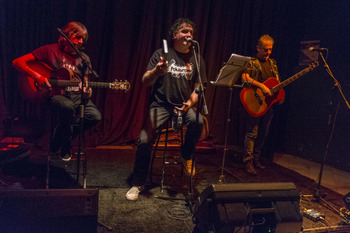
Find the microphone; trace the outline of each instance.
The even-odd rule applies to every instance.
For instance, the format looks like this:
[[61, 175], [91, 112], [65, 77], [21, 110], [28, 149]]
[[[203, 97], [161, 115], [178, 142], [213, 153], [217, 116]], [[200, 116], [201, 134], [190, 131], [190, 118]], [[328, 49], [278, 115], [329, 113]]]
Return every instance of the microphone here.
[[192, 43], [196, 43], [198, 42], [189, 37], [186, 38], [187, 42]]
[[164, 60], [167, 60], [168, 51], [168, 47], [167, 40], [163, 39], [163, 48], [162, 52], [163, 54], [162, 53]]
[[177, 131], [181, 130], [182, 125], [183, 121], [182, 115], [183, 115], [182, 111], [178, 110], [177, 109], [177, 114], [174, 114], [173, 118], [172, 119], [172, 128], [174, 132], [179, 132]]
[[320, 51], [329, 50], [326, 48], [319, 48], [309, 47], [309, 49], [307, 50], [312, 51]]

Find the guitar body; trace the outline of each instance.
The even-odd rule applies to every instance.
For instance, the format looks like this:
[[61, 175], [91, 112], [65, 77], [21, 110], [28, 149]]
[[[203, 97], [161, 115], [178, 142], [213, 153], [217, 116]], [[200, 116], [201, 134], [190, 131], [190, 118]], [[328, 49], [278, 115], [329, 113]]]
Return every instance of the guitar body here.
[[[19, 90], [22, 97], [27, 100], [30, 101], [41, 101], [45, 99], [50, 95], [50, 91], [47, 89], [38, 86], [36, 81], [31, 77], [23, 73], [20, 73], [18, 83]], [[32, 61], [34, 62], [29, 62], [27, 63], [29, 67], [45, 77], [51, 77], [51, 73], [52, 69], [49, 66], [42, 62]]]
[[[281, 89], [276, 92], [271, 96], [265, 95], [262, 92], [260, 88], [253, 87], [249, 87], [242, 90], [240, 94], [240, 98], [243, 105], [246, 110], [251, 116], [255, 117], [259, 117], [265, 114], [273, 104], [281, 100], [285, 97], [285, 93], [283, 89]], [[271, 89], [272, 88], [278, 85], [279, 83], [276, 78], [270, 78], [264, 82], [264, 85]]]
[[272, 96], [268, 96], [263, 94], [260, 88], [256, 88], [255, 86], [243, 89], [240, 94], [240, 98], [243, 105], [246, 110], [251, 116], [255, 117], [259, 117], [265, 114], [273, 104], [281, 100], [285, 97], [285, 93], [282, 88], [296, 80], [307, 73], [315, 69], [319, 66], [319, 61], [313, 61], [308, 67], [300, 71], [296, 74], [292, 76], [284, 81], [280, 83], [274, 78], [268, 78], [263, 84], [271, 90]]

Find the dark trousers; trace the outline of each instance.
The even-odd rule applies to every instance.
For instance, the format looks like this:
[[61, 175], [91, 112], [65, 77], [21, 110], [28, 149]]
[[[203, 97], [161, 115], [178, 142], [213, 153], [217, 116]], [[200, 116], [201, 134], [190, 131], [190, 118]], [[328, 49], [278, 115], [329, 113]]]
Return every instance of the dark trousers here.
[[[73, 134], [76, 135], [79, 133], [79, 127], [76, 129], [73, 128], [74, 123], [79, 121], [80, 114], [79, 109], [81, 97], [80, 93], [68, 93], [64, 96], [62, 95], [58, 95], [52, 96], [49, 100], [49, 105], [52, 112], [58, 119], [58, 124], [55, 131], [55, 137], [59, 138], [60, 147], [62, 147], [62, 150], [70, 150], [71, 141]], [[89, 129], [97, 124], [101, 119], [101, 114], [93, 103], [90, 99], [88, 99], [85, 106], [84, 111], [83, 126], [83, 130]], [[67, 153], [70, 151], [63, 151], [63, 153]]]
[[266, 136], [267, 137], [273, 116], [273, 108], [270, 108], [263, 116], [259, 117], [254, 117], [250, 116], [247, 112], [245, 112], [246, 116], [245, 117], [245, 129], [244, 148], [244, 152], [243, 161], [245, 162], [251, 159], [258, 159], [260, 156], [262, 147], [263, 147]]
[[[156, 133], [160, 131], [162, 127], [173, 114], [173, 109], [168, 109], [164, 107], [150, 107], [149, 112], [148, 117], [147, 117], [140, 135], [139, 143], [136, 151], [134, 167], [132, 177], [132, 184], [139, 186], [144, 185], [147, 178], [151, 157], [151, 151], [154, 140]], [[183, 122], [187, 127], [184, 144], [181, 150], [181, 155], [183, 159], [187, 160], [191, 159], [191, 157], [202, 131], [203, 119], [199, 113], [198, 124], [196, 127], [196, 111], [191, 107], [183, 116]]]

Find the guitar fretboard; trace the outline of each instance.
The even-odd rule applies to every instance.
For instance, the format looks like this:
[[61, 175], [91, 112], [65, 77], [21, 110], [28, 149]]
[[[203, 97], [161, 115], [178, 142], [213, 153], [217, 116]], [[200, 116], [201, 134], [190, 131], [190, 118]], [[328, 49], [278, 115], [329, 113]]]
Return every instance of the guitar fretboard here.
[[[49, 81], [52, 86], [55, 87], [74, 87], [79, 86], [79, 83], [81, 82], [75, 81], [64, 80], [50, 79]], [[89, 86], [91, 87], [106, 88], [111, 88], [112, 86], [112, 84], [111, 83], [99, 82], [89, 82]]]
[[299, 78], [317, 67], [319, 66], [318, 62], [315, 62], [310, 65], [310, 66], [306, 68], [294, 75], [284, 81], [272, 88], [271, 87], [271, 92], [274, 93], [278, 91], [286, 86]]

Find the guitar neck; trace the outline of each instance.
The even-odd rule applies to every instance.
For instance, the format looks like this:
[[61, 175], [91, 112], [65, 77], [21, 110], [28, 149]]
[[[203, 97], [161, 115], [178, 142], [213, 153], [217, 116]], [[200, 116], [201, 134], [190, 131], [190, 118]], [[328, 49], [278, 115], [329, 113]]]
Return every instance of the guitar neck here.
[[[44, 62], [34, 60], [27, 63], [29, 67], [35, 71], [48, 79], [52, 87], [60, 88], [71, 87], [78, 87], [81, 81], [74, 81], [74, 74], [71, 70], [64, 68], [54, 70]], [[23, 75], [23, 82], [19, 82], [20, 87], [23, 94], [26, 98], [36, 101], [48, 96], [49, 93], [46, 88], [42, 88], [34, 79], [26, 75]], [[126, 80], [123, 82], [116, 80], [112, 82], [89, 82], [88, 85], [90, 87], [102, 88], [106, 88], [110, 89], [114, 91], [122, 91], [126, 92], [130, 90], [130, 83]]]
[[275, 93], [276, 92], [283, 88], [289, 84], [296, 80], [307, 73], [314, 69], [316, 67], [310, 66], [306, 68], [294, 75], [284, 81], [272, 88], [271, 87], [271, 92]]
[[111, 85], [113, 84], [106, 82], [89, 82], [89, 86], [93, 87], [102, 88], [110, 88], [112, 87]]
[[[69, 87], [74, 87], [79, 86], [79, 81], [60, 80], [54, 79], [50, 79], [49, 81], [52, 86], [57, 87], [62, 87], [60, 88]], [[111, 88], [111, 83], [101, 82], [89, 82], [89, 86], [91, 87], [106, 88]]]

